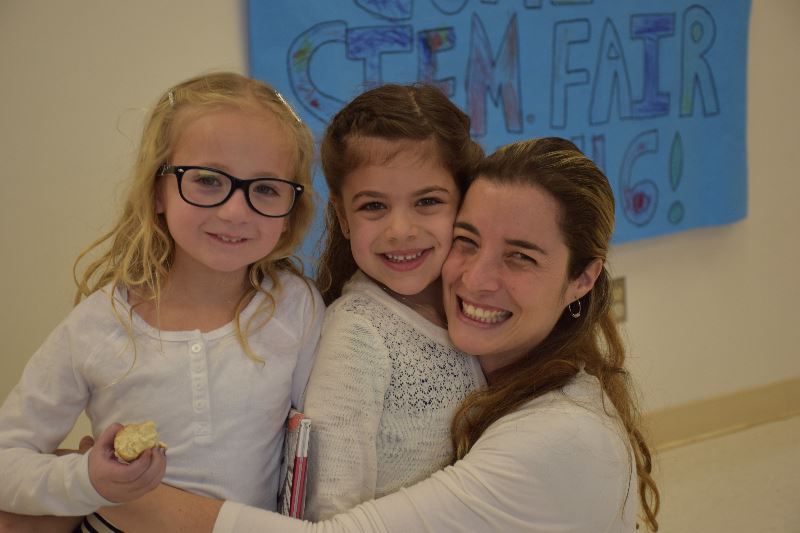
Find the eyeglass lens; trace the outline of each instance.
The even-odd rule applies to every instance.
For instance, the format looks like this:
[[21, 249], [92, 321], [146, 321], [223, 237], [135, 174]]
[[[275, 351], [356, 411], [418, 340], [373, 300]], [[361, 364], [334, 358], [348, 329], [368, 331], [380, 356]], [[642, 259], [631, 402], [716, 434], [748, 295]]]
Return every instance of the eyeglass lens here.
[[[213, 206], [222, 203], [227, 197], [232, 187], [233, 183], [226, 175], [206, 169], [187, 169], [184, 174], [181, 183], [181, 192], [186, 200], [199, 206]], [[268, 178], [261, 178], [252, 180], [248, 180], [247, 195], [253, 208], [260, 213], [269, 216], [282, 216], [288, 213], [293, 206], [295, 195], [294, 187], [290, 184], [279, 180]]]

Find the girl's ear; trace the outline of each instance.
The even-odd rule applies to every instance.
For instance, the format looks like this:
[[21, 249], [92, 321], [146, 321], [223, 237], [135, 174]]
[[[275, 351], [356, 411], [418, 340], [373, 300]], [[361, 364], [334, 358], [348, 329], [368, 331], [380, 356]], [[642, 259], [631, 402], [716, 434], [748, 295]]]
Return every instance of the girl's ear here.
[[571, 282], [571, 299], [568, 301], [573, 301], [582, 297], [591, 290], [603, 269], [603, 259], [596, 258], [590, 262], [581, 274], [576, 279]]
[[350, 234], [349, 225], [343, 208], [340, 201], [336, 198], [331, 198], [332, 205], [333, 205], [340, 228], [345, 238], [349, 240]]

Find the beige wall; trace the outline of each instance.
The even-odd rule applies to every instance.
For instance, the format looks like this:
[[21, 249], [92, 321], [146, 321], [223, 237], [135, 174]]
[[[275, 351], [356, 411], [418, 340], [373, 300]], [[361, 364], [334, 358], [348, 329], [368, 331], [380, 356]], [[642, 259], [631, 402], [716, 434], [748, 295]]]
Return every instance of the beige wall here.
[[[0, 234], [3, 253], [0, 288], [5, 304], [0, 310], [0, 335], [4, 345], [0, 362], [0, 400], [12, 389], [30, 355], [70, 308], [73, 291], [71, 268], [76, 253], [108, 226], [121, 194], [120, 183], [129, 168], [146, 108], [167, 86], [202, 71], [224, 69], [246, 71], [245, 11], [242, 0], [136, 0], [77, 0], [69, 2], [34, 0], [4, 0], [0, 6], [0, 158], [3, 176]], [[659, 409], [800, 376], [797, 267], [800, 263], [795, 205], [800, 197], [800, 181], [792, 161], [797, 158], [800, 116], [794, 97], [800, 84], [797, 52], [800, 48], [800, 4], [795, 0], [752, 0], [748, 97], [749, 217], [740, 223], [618, 246], [611, 255], [613, 274], [627, 277], [628, 320], [625, 327], [631, 349], [631, 366], [640, 384], [647, 409]]]
[[749, 42], [747, 136], [749, 176], [748, 217], [739, 223], [695, 231], [618, 247], [610, 257], [615, 274], [627, 277], [629, 319], [626, 326], [631, 354], [631, 365], [641, 384], [647, 408], [656, 409], [729, 393], [800, 376], [800, 347], [798, 267], [800, 263], [800, 232], [798, 228], [798, 201], [800, 197], [800, 179], [796, 162], [800, 151], [798, 92], [800, 85], [800, 32], [800, 3], [795, 0], [752, 0]]

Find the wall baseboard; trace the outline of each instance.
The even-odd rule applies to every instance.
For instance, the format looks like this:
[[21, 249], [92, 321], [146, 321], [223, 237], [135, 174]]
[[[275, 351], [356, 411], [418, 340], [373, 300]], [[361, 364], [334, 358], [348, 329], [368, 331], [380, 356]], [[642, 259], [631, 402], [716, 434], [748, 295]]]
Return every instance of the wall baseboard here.
[[651, 447], [657, 451], [662, 451], [749, 428], [761, 424], [800, 415], [800, 377], [760, 387], [651, 412], [644, 415], [644, 424]]

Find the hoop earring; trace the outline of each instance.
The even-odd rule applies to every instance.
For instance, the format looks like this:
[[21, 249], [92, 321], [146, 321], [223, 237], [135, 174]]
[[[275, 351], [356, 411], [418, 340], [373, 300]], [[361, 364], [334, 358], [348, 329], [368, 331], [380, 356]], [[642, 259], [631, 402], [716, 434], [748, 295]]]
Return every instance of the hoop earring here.
[[[581, 307], [581, 303], [580, 299], [578, 299], [568, 305], [568, 310], [572, 318], [576, 319], [580, 317], [581, 315], [582, 308]], [[577, 311], [573, 310], [573, 304], [576, 303], [577, 301], [578, 306]]]

